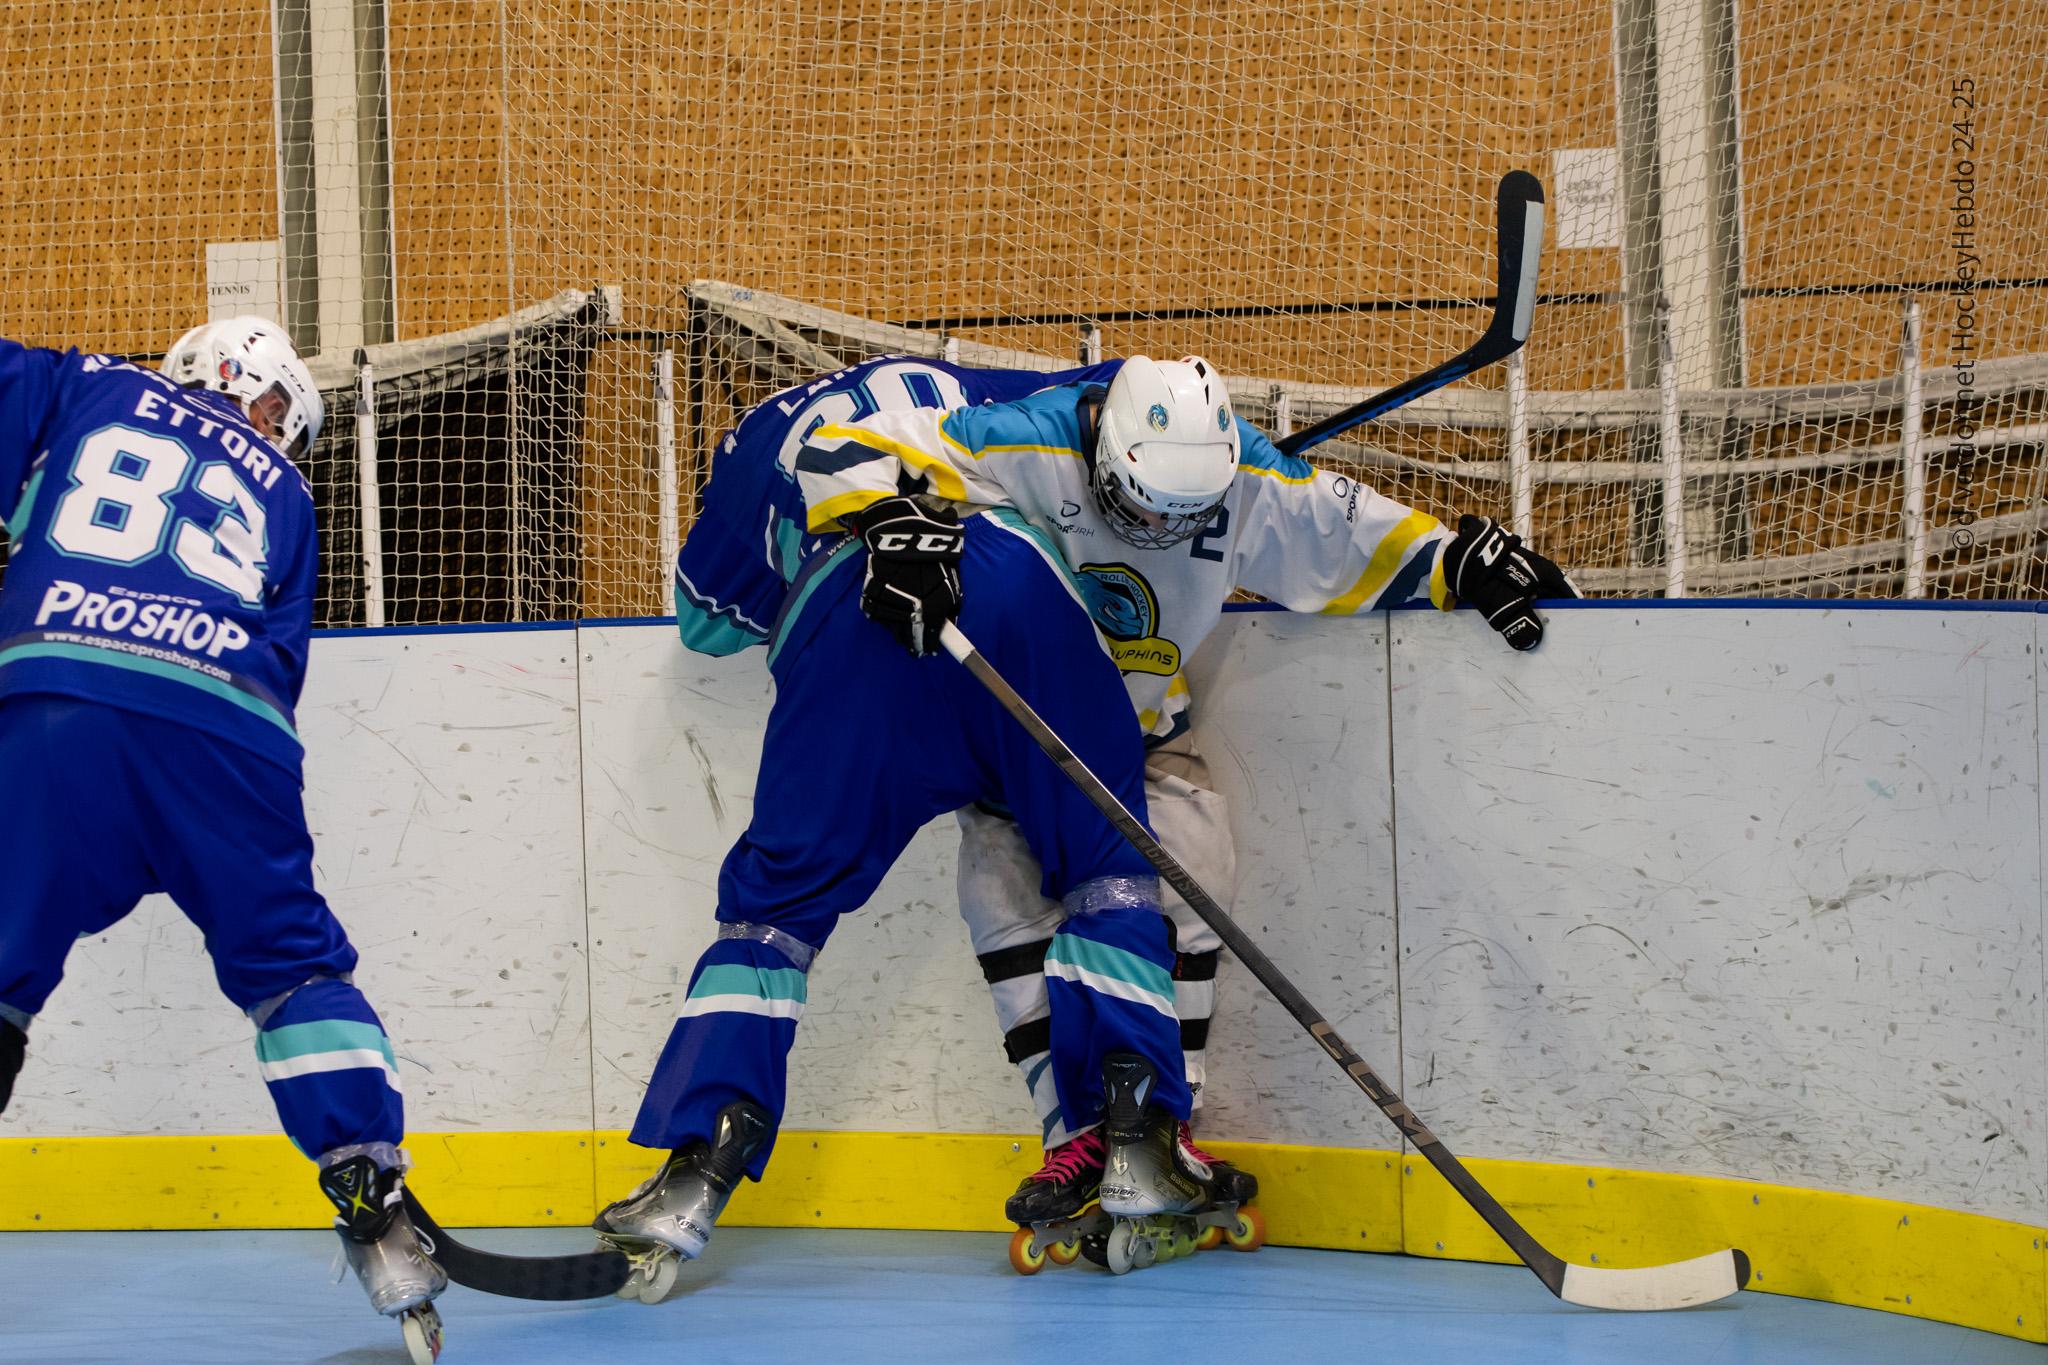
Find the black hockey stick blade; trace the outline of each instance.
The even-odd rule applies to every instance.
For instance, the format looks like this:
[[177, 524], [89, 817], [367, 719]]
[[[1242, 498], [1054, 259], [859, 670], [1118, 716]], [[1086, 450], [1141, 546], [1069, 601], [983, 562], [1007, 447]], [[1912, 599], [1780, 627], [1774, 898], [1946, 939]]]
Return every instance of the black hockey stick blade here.
[[601, 1250], [552, 1256], [518, 1256], [498, 1254], [465, 1245], [446, 1232], [423, 1207], [410, 1187], [402, 1188], [406, 1209], [419, 1232], [432, 1243], [431, 1255], [455, 1283], [496, 1296], [545, 1301], [569, 1301], [601, 1298], [616, 1294], [630, 1274], [630, 1263], [622, 1253]]
[[1337, 1032], [1277, 966], [976, 649], [955, 624], [948, 622], [941, 630], [941, 646], [974, 675], [1126, 840], [1145, 857], [1241, 962], [1550, 1291], [1565, 1301], [1599, 1309], [1657, 1311], [1689, 1307], [1726, 1297], [1746, 1286], [1751, 1269], [1741, 1250], [1725, 1249], [1686, 1261], [1639, 1269], [1617, 1269], [1569, 1264], [1541, 1245], [1443, 1144], [1405, 1102]]
[[1446, 362], [1275, 442], [1282, 453], [1294, 455], [1508, 357], [1525, 343], [1532, 325], [1543, 231], [1544, 193], [1535, 176], [1517, 169], [1502, 177], [1497, 190], [1497, 286], [1493, 314], [1485, 331], [1473, 345]]

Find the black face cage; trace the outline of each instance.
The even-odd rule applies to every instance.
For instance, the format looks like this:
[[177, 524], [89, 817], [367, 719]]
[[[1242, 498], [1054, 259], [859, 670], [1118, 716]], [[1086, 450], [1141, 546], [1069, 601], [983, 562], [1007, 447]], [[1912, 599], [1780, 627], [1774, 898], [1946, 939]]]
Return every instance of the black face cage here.
[[1198, 513], [1154, 513], [1140, 507], [1129, 498], [1113, 478], [1105, 478], [1099, 462], [1091, 475], [1091, 484], [1099, 509], [1119, 539], [1138, 549], [1165, 549], [1182, 543], [1200, 533], [1215, 519], [1222, 507], [1222, 499]]

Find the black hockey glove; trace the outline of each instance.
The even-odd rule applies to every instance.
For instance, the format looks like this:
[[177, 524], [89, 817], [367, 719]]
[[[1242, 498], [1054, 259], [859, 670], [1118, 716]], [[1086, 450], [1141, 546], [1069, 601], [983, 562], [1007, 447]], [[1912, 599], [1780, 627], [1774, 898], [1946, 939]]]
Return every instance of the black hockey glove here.
[[1492, 519], [1467, 514], [1460, 517], [1458, 535], [1444, 552], [1443, 567], [1448, 588], [1457, 599], [1473, 604], [1516, 651], [1529, 650], [1541, 643], [1544, 626], [1531, 607], [1536, 599], [1578, 598], [1580, 594], [1556, 563], [1525, 547], [1521, 539]]
[[843, 519], [865, 543], [869, 553], [860, 607], [866, 616], [888, 628], [913, 655], [921, 656], [939, 648], [939, 631], [960, 611], [962, 592], [958, 569], [962, 554], [963, 534], [957, 513], [950, 508], [932, 511], [909, 496], [898, 494]]

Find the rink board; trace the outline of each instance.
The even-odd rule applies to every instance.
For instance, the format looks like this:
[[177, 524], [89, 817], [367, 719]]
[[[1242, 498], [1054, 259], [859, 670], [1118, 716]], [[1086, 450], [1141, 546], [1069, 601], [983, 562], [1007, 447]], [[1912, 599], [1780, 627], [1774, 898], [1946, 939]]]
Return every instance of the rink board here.
[[[1737, 1207], [1720, 1189], [1777, 1190], [1747, 1235], [1818, 1249], [1829, 1226], [1900, 1225], [1901, 1205], [1975, 1213], [1941, 1257], [1992, 1311], [2030, 1303], [2000, 1330], [2031, 1336], [2043, 1317], [2039, 1226], [2048, 1214], [2043, 1020], [2040, 616], [2029, 612], [1607, 605], [1561, 614], [1544, 650], [1514, 657], [1469, 618], [1417, 613], [1341, 621], [1234, 612], [1197, 661], [1198, 735], [1234, 808], [1241, 921], [1458, 1153], [1483, 1160], [1545, 1219], [1589, 1170], [1736, 1177], [1770, 1186], [1679, 1178], [1700, 1207]], [[645, 1156], [618, 1143], [710, 923], [716, 864], [748, 816], [768, 688], [758, 653], [719, 661], [687, 654], [659, 624], [336, 635], [319, 639], [302, 717], [320, 878], [365, 958], [358, 978], [390, 1025], [404, 1080], [423, 1173], [460, 1221], [577, 1221]], [[889, 1212], [896, 1225], [979, 1226], [981, 1185], [1007, 1186], [1006, 1137], [1032, 1128], [953, 904], [951, 824], [924, 830], [866, 911], [845, 921], [817, 966], [793, 1067], [789, 1127], [821, 1156], [800, 1157], [789, 1132], [775, 1182], [734, 1207], [734, 1217], [872, 1226], [884, 1212], [833, 1194], [837, 1172], [927, 1134], [955, 1135], [960, 1200]], [[0, 1195], [0, 1226], [80, 1225], [65, 1173], [142, 1165], [161, 1173], [211, 1134], [275, 1132], [242, 1019], [215, 994], [197, 936], [168, 905], [154, 903], [75, 951], [0, 1133], [0, 1189], [36, 1189], [36, 1216]], [[1501, 1248], [1394, 1172], [1391, 1130], [1234, 963], [1224, 968], [1207, 1132], [1287, 1150], [1327, 1152], [1338, 1187], [1274, 1217], [1276, 1237], [1483, 1258]], [[1928, 1312], [1933, 1237], [1925, 1233], [1849, 1274], [1789, 1263], [1760, 1287]], [[216, 1184], [166, 1186], [137, 1218], [293, 1223], [319, 1212], [219, 1163]], [[1628, 1245], [1613, 1202], [1565, 1217], [1557, 1248]], [[497, 1203], [477, 1174], [495, 1165], [525, 1173]], [[1884, 1286], [1920, 1275], [1912, 1307]]]

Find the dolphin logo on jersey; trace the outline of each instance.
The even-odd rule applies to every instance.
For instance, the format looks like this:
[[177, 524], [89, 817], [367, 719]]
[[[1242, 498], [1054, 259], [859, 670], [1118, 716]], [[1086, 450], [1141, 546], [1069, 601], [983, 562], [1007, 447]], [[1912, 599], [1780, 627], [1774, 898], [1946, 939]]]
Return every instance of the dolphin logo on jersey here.
[[1081, 564], [1076, 577], [1078, 588], [1099, 630], [1107, 637], [1113, 658], [1123, 672], [1171, 676], [1181, 669], [1181, 651], [1178, 645], [1157, 635], [1159, 617], [1156, 594], [1144, 576], [1127, 564]]

